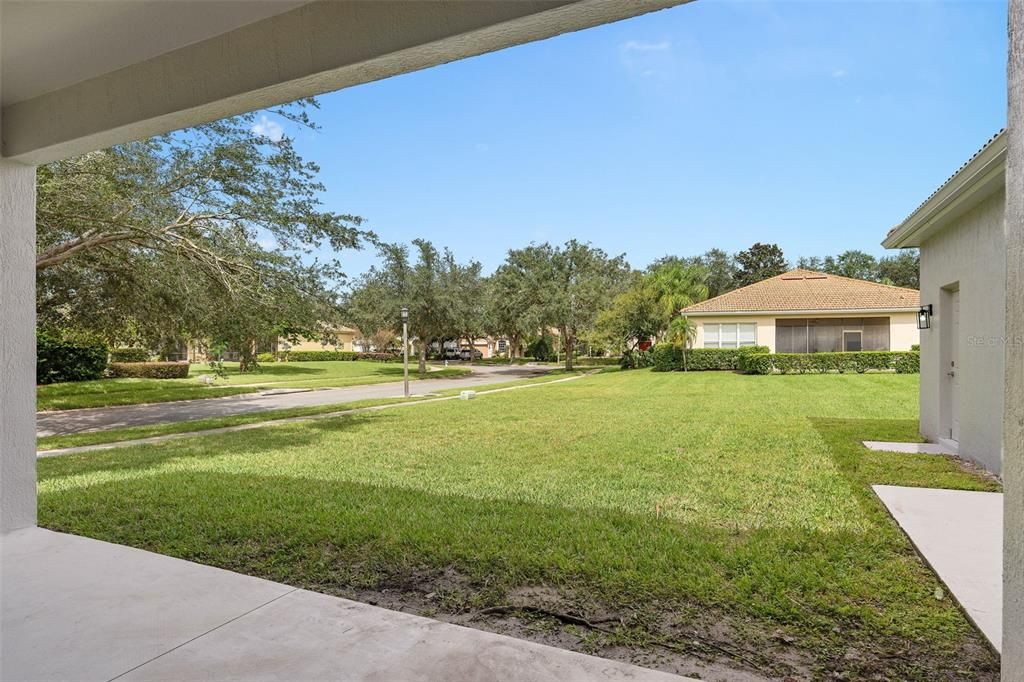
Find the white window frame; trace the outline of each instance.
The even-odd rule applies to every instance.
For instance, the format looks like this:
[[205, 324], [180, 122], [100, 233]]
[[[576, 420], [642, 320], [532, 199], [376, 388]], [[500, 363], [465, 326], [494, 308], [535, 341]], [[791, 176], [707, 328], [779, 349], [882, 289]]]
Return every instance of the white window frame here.
[[[746, 347], [756, 346], [758, 337], [758, 324], [755, 322], [731, 322], [729, 323], [707, 323], [703, 324], [704, 337], [703, 338], [703, 348], [717, 348], [736, 349]], [[722, 346], [722, 327], [734, 327], [735, 341], [735, 345], [727, 346]], [[754, 330], [753, 335], [753, 342], [741, 342], [740, 331], [740, 326], [753, 326]], [[708, 327], [716, 327], [716, 341], [713, 343], [709, 343], [708, 336]]]

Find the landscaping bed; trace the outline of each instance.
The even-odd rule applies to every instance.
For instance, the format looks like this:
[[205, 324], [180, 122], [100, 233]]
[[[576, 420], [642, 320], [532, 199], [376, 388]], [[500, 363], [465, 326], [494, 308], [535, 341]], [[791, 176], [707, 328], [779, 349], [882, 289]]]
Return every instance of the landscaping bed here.
[[396, 410], [146, 446], [39, 460], [40, 523], [49, 528], [122, 543], [307, 588], [686, 674], [731, 679], [998, 679], [998, 659], [949, 598], [870, 490], [871, 482], [991, 490], [998, 484], [964, 471], [956, 461], [930, 455], [896, 455], [865, 450], [859, 440], [907, 440], [916, 437], [917, 376], [892, 374], [780, 376], [770, 381], [728, 372], [666, 373], [608, 372], [573, 382]]

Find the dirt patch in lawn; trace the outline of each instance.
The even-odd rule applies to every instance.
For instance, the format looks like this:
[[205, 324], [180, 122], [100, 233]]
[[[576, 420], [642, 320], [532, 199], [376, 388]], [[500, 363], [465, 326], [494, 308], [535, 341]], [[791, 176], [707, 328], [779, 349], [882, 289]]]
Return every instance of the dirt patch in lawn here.
[[935, 652], [915, 642], [880, 636], [868, 640], [846, 632], [838, 625], [831, 640], [823, 641], [788, 628], [690, 604], [663, 604], [657, 609], [595, 603], [569, 589], [537, 585], [504, 590], [477, 583], [450, 567], [442, 571], [422, 569], [383, 578], [374, 588], [318, 589], [357, 601], [650, 668], [708, 681], [743, 682], [814, 680], [999, 680], [999, 660], [978, 634], [971, 634], [957, 651]]

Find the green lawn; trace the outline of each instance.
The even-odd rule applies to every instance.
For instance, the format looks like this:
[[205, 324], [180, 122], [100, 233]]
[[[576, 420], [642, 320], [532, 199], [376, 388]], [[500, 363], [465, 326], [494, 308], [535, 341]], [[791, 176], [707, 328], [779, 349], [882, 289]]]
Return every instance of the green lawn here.
[[[997, 679], [998, 661], [948, 597], [936, 598], [937, 582], [868, 488], [874, 482], [990, 490], [995, 484], [971, 476], [943, 457], [870, 453], [858, 441], [915, 438], [918, 377], [905, 375], [745, 376], [728, 373], [659, 374], [637, 371], [605, 373], [568, 383], [454, 401], [111, 451], [39, 460], [40, 523], [46, 527], [118, 542], [328, 593], [339, 594], [611, 656], [654, 662], [686, 674], [695, 658], [777, 677], [860, 679]], [[538, 615], [537, 609], [586, 616], [596, 627], [572, 626]], [[477, 618], [483, 608], [508, 605], [533, 609]]]
[[[398, 381], [402, 380], [402, 368], [401, 364], [364, 361], [268, 363], [261, 366], [259, 372], [239, 374], [237, 363], [226, 363], [227, 377], [215, 381], [213, 385], [207, 386], [199, 381], [200, 375], [213, 375], [207, 364], [191, 365], [189, 378], [164, 380], [144, 379], [113, 379], [45, 385], [37, 387], [37, 410], [57, 410], [209, 398], [261, 391], [267, 388], [313, 388], [340, 387]], [[425, 378], [441, 378], [461, 375], [469, 370], [461, 368], [449, 368], [428, 373]], [[413, 371], [410, 378], [421, 378]]]

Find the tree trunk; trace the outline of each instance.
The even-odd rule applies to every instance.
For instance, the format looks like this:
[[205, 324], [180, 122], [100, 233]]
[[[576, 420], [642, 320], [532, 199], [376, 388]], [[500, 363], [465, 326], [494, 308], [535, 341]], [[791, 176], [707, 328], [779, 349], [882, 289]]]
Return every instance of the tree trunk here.
[[571, 371], [573, 368], [574, 353], [575, 343], [575, 339], [569, 335], [567, 331], [563, 331], [562, 340], [563, 338], [563, 352], [565, 352], [565, 369]]
[[418, 357], [418, 371], [421, 375], [426, 373], [426, 367], [427, 345], [424, 341], [419, 342]]

